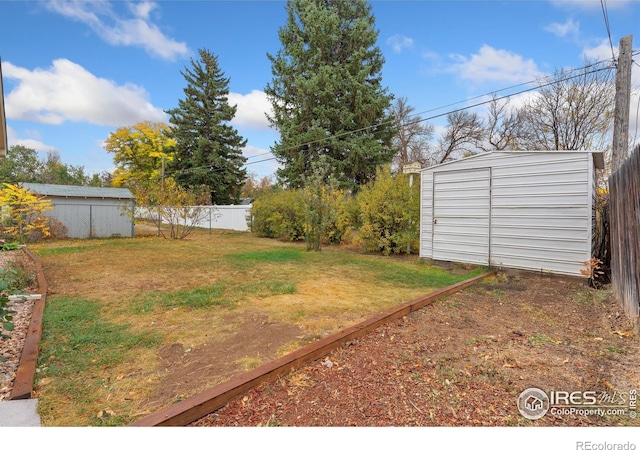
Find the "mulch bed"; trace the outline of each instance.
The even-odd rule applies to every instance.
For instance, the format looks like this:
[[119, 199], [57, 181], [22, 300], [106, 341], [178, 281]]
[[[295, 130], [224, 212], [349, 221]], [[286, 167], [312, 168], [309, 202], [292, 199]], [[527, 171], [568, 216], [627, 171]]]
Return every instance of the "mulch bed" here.
[[517, 276], [499, 283], [470, 288], [386, 325], [277, 380], [254, 389], [190, 425], [204, 427], [288, 426], [298, 427], [491, 426], [572, 426], [639, 425], [631, 418], [549, 414], [538, 420], [525, 419], [518, 411], [517, 398], [523, 390], [534, 386], [544, 390], [593, 390], [612, 393], [640, 387], [640, 363], [638, 336], [631, 333], [618, 305], [610, 298], [605, 302], [593, 300], [583, 282], [536, 276]]

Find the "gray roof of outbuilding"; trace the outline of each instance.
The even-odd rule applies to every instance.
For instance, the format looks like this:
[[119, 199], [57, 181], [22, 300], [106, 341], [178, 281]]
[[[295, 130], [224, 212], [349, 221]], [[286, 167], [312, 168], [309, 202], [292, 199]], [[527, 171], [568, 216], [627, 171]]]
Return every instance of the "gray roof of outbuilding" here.
[[113, 199], [135, 199], [135, 197], [128, 189], [124, 188], [93, 187], [85, 186], [56, 185], [52, 184], [23, 183], [22, 186], [37, 194], [52, 197], [69, 197]]

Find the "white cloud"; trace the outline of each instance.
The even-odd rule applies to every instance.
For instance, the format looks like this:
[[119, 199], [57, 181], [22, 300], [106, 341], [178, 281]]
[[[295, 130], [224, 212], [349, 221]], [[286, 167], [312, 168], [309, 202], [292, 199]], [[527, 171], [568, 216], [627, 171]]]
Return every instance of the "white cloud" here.
[[516, 83], [530, 81], [541, 75], [534, 61], [530, 59], [526, 60], [520, 55], [504, 50], [495, 49], [487, 45], [483, 45], [477, 54], [467, 57], [460, 55], [449, 55], [456, 62], [448, 69], [456, 73], [463, 79], [470, 80], [477, 83], [490, 82], [503, 82]]
[[246, 145], [243, 150], [243, 155], [248, 158], [255, 159], [255, 160], [266, 159], [273, 156], [269, 150], [259, 147], [250, 145]]
[[412, 48], [414, 43], [413, 39], [403, 35], [396, 34], [387, 39], [387, 44], [392, 48], [395, 53], [401, 53], [405, 49]]
[[272, 114], [272, 109], [266, 94], [262, 91], [254, 90], [247, 94], [229, 93], [228, 98], [229, 105], [237, 105], [237, 111], [232, 123], [237, 126], [243, 126], [256, 129], [269, 129], [269, 123], [265, 114]]
[[158, 26], [151, 22], [151, 12], [157, 8], [157, 4], [153, 2], [129, 3], [129, 9], [134, 17], [124, 18], [117, 15], [109, 2], [103, 0], [91, 1], [82, 1], [52, 0], [46, 4], [49, 10], [85, 24], [91, 28], [99, 37], [111, 45], [136, 46], [144, 48], [149, 54], [168, 60], [174, 60], [179, 57], [186, 57], [191, 52], [185, 42], [179, 42], [165, 35]]
[[431, 50], [424, 50], [421, 55], [424, 60], [437, 62], [441, 60], [441, 56], [436, 52]]
[[612, 54], [611, 44], [608, 39], [603, 39], [599, 44], [593, 47], [587, 47], [583, 49], [583, 56], [586, 60], [591, 61], [602, 61], [614, 59], [613, 58], [614, 53], [617, 57], [618, 50], [615, 46]]
[[[602, 9], [602, 4], [601, 0], [549, 0], [550, 3], [562, 8], [566, 9], [577, 10], [575, 9], [591, 11]], [[637, 0], [615, 0], [606, 3], [607, 9], [610, 10], [625, 7], [626, 5], [639, 1]]]
[[579, 22], [574, 22], [573, 19], [569, 19], [564, 23], [551, 23], [543, 29], [559, 37], [563, 37], [572, 36], [577, 37], [580, 30], [580, 26]]
[[134, 14], [134, 15], [142, 19], [146, 20], [150, 20], [150, 14], [153, 10], [157, 8], [157, 4], [153, 2], [147, 2], [142, 2], [128, 5]]
[[248, 145], [244, 148], [243, 155], [248, 158], [249, 158], [246, 164], [247, 171], [251, 173], [255, 173], [261, 176], [269, 176], [275, 173], [280, 167], [279, 163], [275, 159], [268, 149]]
[[19, 145], [41, 152], [45, 153], [58, 151], [55, 147], [50, 146], [40, 141], [32, 139], [16, 139], [9, 142], [9, 147], [16, 146], [14, 145]]
[[145, 120], [154, 121], [166, 121], [166, 113], [149, 103], [147, 91], [133, 84], [117, 86], [113, 81], [96, 77], [81, 66], [66, 59], [54, 60], [52, 67], [45, 70], [37, 68], [32, 71], [18, 67], [9, 62], [3, 62], [3, 73], [6, 78], [18, 81], [17, 86], [5, 95], [6, 114], [8, 119], [26, 120], [50, 124], [60, 124], [66, 121], [85, 122], [99, 125], [114, 126], [131, 125]]
[[27, 148], [30, 148], [45, 153], [58, 150], [54, 147], [46, 144], [39, 139], [31, 137], [25, 138], [18, 137], [17, 133], [11, 128], [12, 127], [7, 126], [7, 135], [9, 148], [17, 145], [21, 145]]

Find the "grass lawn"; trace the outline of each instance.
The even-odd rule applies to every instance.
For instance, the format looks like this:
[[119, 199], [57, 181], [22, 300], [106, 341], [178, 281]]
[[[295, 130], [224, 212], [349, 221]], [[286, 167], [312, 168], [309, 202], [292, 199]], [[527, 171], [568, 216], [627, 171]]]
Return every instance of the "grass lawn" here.
[[[124, 425], [149, 412], [147, 401], [166, 380], [161, 369], [160, 350], [177, 343], [190, 350], [219, 344], [234, 332], [246, 316], [258, 312], [270, 322], [295, 325], [302, 333], [276, 350], [276, 357], [363, 320], [373, 313], [410, 301], [431, 291], [481, 273], [480, 268], [467, 275], [455, 275], [422, 262], [415, 256], [400, 258], [369, 255], [337, 247], [326, 247], [320, 252], [307, 252], [304, 245], [259, 238], [247, 233], [223, 231], [197, 231], [186, 240], [172, 241], [153, 236], [130, 238], [55, 241], [29, 247], [43, 264], [50, 289], [47, 302], [36, 380], [36, 391], [43, 426], [73, 426]], [[224, 377], [214, 377], [193, 387], [195, 393], [224, 381]], [[258, 352], [243, 358], [259, 365], [264, 357]]]

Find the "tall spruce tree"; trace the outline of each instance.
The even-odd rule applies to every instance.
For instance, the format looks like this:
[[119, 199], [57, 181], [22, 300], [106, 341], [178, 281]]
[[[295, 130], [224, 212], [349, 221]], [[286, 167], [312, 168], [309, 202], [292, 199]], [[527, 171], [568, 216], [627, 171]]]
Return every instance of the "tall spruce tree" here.
[[381, 51], [376, 45], [378, 34], [371, 8], [365, 0], [288, 0], [286, 6], [288, 18], [285, 26], [279, 28], [279, 38], [283, 47], [274, 55], [267, 55], [272, 64], [272, 80], [264, 88], [274, 112], [269, 118], [272, 127], [279, 131], [280, 139], [271, 149], [281, 166], [277, 173], [279, 180], [291, 187], [300, 187], [313, 172], [314, 164], [323, 156], [331, 171], [338, 179], [340, 187], [354, 190], [374, 177], [378, 166], [391, 162], [394, 152], [391, 142], [395, 131], [393, 121], [388, 112], [393, 97], [381, 83], [381, 71], [384, 61]]
[[231, 204], [238, 203], [242, 187], [247, 177], [246, 171], [243, 167], [246, 161], [241, 151], [247, 143], [229, 123], [235, 116], [237, 107], [229, 105], [228, 100], [229, 88], [229, 78], [225, 78], [218, 64], [218, 57], [206, 50], [200, 49], [200, 61], [191, 60], [191, 67], [181, 72], [188, 84], [184, 89], [185, 98], [180, 100], [177, 108], [166, 111], [170, 116], [169, 120], [172, 125], [172, 134], [176, 141], [175, 156], [167, 169], [178, 183], [184, 187], [196, 189], [207, 189], [211, 194], [211, 203], [216, 204]]

